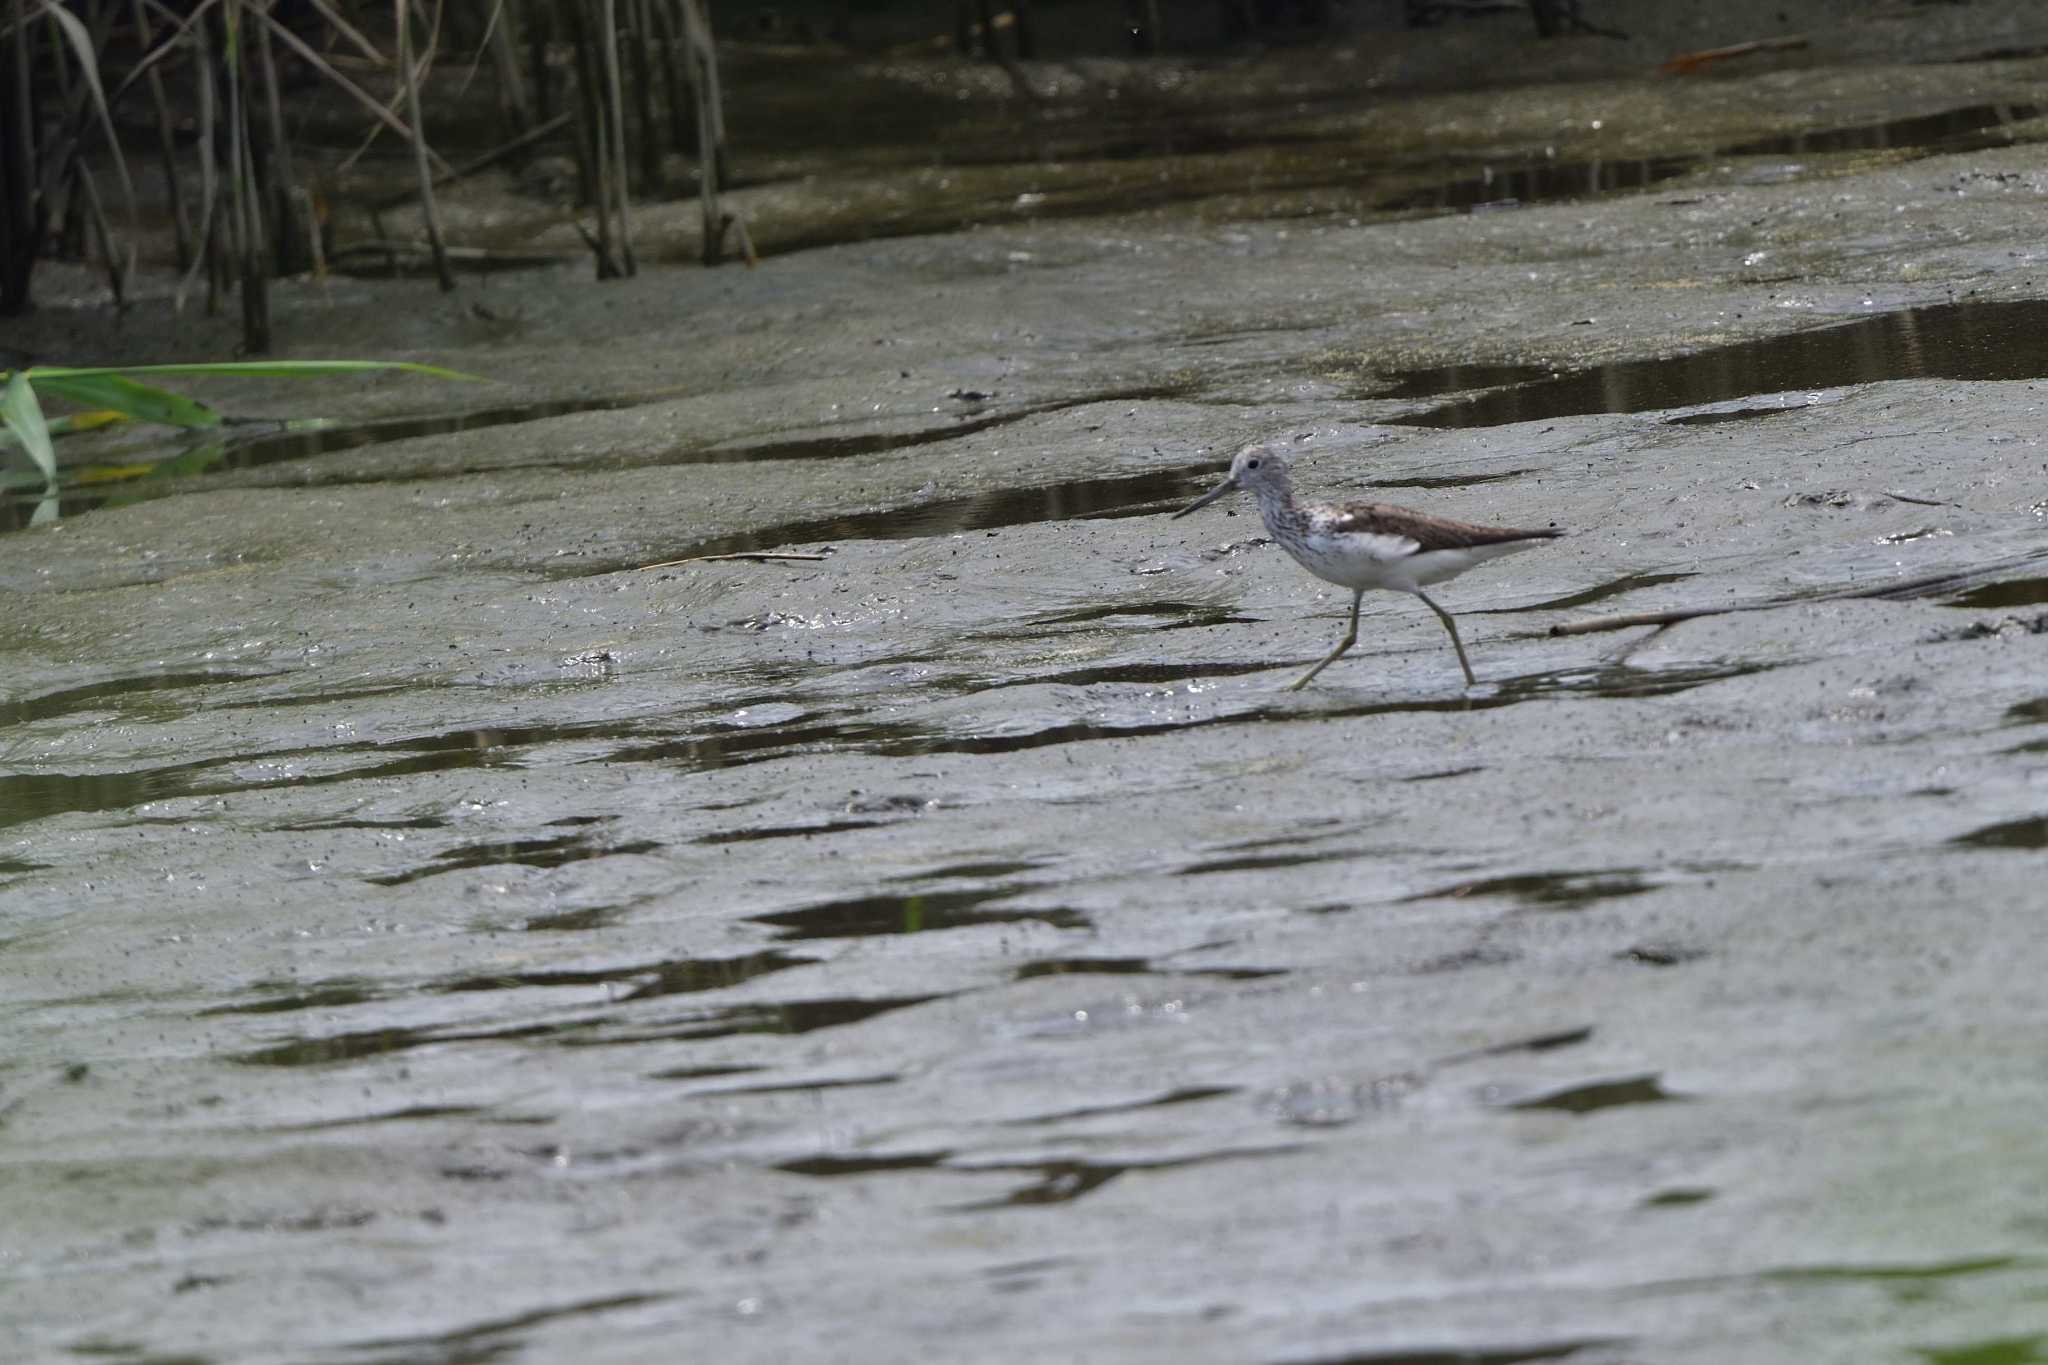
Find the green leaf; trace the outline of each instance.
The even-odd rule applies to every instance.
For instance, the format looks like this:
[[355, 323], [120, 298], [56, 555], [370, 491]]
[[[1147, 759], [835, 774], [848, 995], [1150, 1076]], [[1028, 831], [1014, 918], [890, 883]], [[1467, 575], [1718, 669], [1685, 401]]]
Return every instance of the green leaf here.
[[46, 483], [54, 484], [56, 476], [56, 460], [48, 429], [32, 386], [24, 373], [16, 372], [10, 378], [4, 391], [0, 393], [0, 421], [16, 438], [43, 475]]
[[221, 425], [222, 415], [206, 405], [171, 391], [140, 383], [118, 374], [67, 374], [38, 369], [25, 372], [40, 395], [61, 398], [89, 408], [114, 410], [133, 420], [187, 428], [203, 428]]

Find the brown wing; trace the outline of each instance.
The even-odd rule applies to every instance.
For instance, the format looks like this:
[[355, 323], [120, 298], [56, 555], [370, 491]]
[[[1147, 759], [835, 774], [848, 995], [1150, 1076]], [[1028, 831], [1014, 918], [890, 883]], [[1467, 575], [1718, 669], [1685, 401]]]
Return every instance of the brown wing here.
[[1442, 518], [1387, 504], [1373, 503], [1351, 503], [1332, 509], [1335, 515], [1329, 529], [1336, 532], [1350, 532], [1403, 537], [1415, 541], [1421, 552], [1488, 545], [1524, 540], [1557, 538], [1565, 533], [1557, 529], [1522, 529], [1483, 526]]

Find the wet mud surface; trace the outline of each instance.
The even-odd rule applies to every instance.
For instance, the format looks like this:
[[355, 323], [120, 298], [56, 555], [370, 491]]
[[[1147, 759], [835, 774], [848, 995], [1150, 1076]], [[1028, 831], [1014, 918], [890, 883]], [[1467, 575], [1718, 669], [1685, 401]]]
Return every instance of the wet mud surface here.
[[[2017, 1361], [2048, 1357], [2040, 870], [2048, 838], [2048, 484], [2037, 318], [2048, 149], [2026, 141], [1746, 182], [1380, 223], [1081, 217], [795, 252], [748, 271], [651, 270], [631, 291], [593, 289], [578, 269], [492, 277], [438, 311], [401, 285], [358, 280], [280, 292], [318, 348], [418, 356], [487, 376], [474, 391], [374, 380], [322, 396], [345, 434], [253, 432], [239, 456], [108, 499], [83, 484], [55, 526], [0, 535], [0, 1353], [11, 1359], [399, 1362], [843, 1358], [1339, 1361]], [[1252, 437], [1287, 440], [1306, 490], [1572, 534], [1445, 586], [1482, 683], [1465, 690], [1439, 623], [1406, 598], [1368, 596], [1359, 646], [1300, 694], [1282, 689], [1341, 633], [1348, 597], [1296, 569], [1241, 500], [1168, 521]], [[1666, 625], [1555, 635], [1588, 617], [1752, 605]], [[516, 288], [525, 320], [483, 333], [468, 305]], [[223, 388], [237, 413], [282, 414], [276, 393]]]

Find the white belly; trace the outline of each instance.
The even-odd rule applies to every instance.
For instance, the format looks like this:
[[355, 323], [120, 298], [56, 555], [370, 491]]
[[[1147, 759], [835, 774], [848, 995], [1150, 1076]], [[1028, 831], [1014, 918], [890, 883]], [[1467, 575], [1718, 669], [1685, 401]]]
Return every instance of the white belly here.
[[1318, 578], [1353, 589], [1383, 589], [1410, 592], [1455, 577], [1480, 563], [1531, 547], [1535, 541], [1514, 541], [1481, 546], [1422, 551], [1407, 537], [1352, 532], [1334, 535], [1310, 534], [1299, 546], [1282, 542], [1299, 563]]

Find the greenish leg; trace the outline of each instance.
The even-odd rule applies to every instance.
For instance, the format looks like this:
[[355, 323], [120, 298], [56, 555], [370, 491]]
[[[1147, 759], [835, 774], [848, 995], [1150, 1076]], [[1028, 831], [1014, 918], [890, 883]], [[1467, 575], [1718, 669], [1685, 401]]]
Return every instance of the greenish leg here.
[[1477, 680], [1471, 668], [1452, 616], [1425, 594], [1417, 590], [1416, 595], [1437, 614], [1449, 633], [1468, 686], [1477, 686]]
[[1352, 647], [1357, 637], [1359, 612], [1363, 593], [1363, 589], [1355, 590], [1347, 632], [1331, 653], [1290, 686], [1289, 690], [1301, 690], [1325, 668]]

